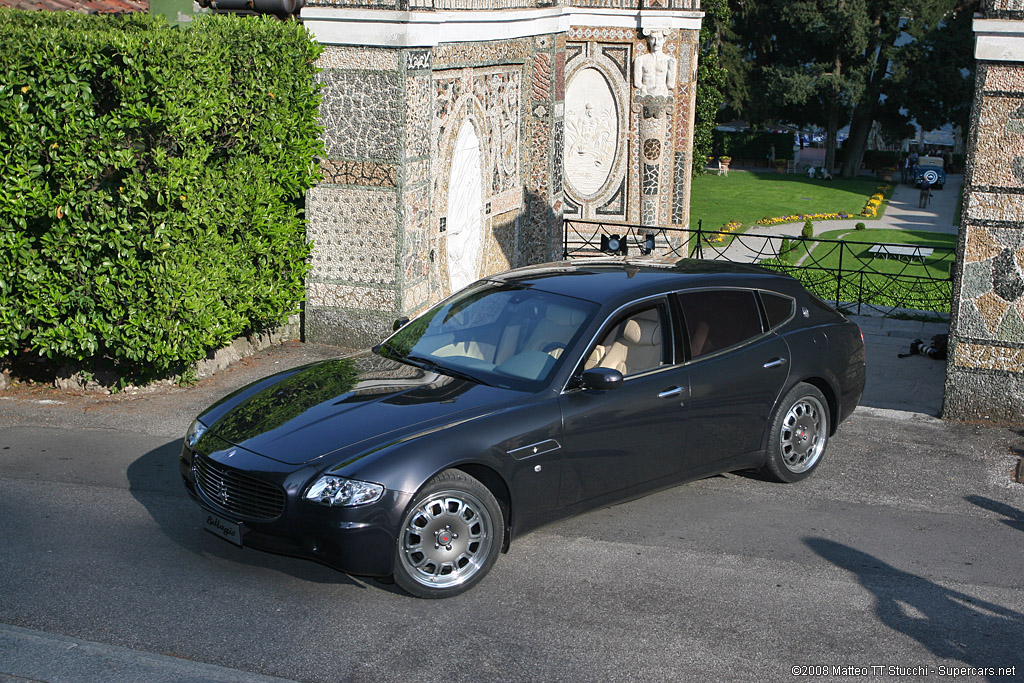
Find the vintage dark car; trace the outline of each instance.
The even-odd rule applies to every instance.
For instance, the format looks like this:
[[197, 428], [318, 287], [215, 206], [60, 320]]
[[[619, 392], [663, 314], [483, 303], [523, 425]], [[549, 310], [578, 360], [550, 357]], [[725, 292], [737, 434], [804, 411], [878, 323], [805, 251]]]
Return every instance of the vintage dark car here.
[[941, 157], [920, 156], [914, 171], [914, 184], [917, 188], [926, 182], [934, 189], [941, 190], [946, 180], [945, 164]]
[[282, 372], [240, 389], [202, 413], [188, 431], [179, 463], [186, 488], [204, 509], [200, 519], [207, 529], [240, 545], [317, 560], [354, 575], [392, 578], [410, 594], [431, 598], [452, 596], [477, 584], [515, 537], [554, 520], [685, 481], [727, 471], [757, 469], [787, 483], [807, 477], [821, 462], [830, 435], [858, 404], [865, 380], [865, 346], [858, 326], [806, 291], [790, 277], [752, 266], [689, 260], [669, 263], [604, 258], [523, 268], [483, 279], [421, 314], [371, 350]]

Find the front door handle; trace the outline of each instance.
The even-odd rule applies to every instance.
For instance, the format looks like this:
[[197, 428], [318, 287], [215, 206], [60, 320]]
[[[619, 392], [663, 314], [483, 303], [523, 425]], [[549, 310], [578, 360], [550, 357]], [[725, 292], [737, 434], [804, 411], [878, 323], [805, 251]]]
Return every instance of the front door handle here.
[[683, 387], [676, 386], [665, 390], [658, 394], [658, 398], [670, 398], [674, 397], [679, 396], [683, 393]]
[[780, 367], [786, 364], [786, 359], [779, 357], [767, 362], [762, 366], [767, 369], [778, 367]]

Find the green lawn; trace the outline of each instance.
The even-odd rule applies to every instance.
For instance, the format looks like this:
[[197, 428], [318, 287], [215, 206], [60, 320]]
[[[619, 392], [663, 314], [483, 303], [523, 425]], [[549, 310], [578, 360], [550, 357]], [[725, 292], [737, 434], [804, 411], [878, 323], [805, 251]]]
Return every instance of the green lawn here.
[[[836, 179], [832, 181], [810, 179], [806, 175], [767, 173], [733, 170], [728, 177], [708, 174], [694, 177], [691, 192], [690, 225], [695, 229], [700, 219], [704, 230], [716, 230], [731, 221], [739, 221], [747, 229], [763, 217], [832, 212], [847, 213], [853, 218], [862, 211], [867, 201], [883, 182], [875, 178]], [[872, 219], [860, 219], [869, 224]]]
[[[955, 248], [956, 236], [939, 233], [897, 230], [868, 229], [864, 230], [835, 230], [819, 235], [815, 239], [844, 241], [840, 242], [810, 242], [813, 251], [805, 259], [801, 244], [781, 260], [770, 259], [761, 263], [786, 272], [802, 281], [807, 288], [826, 299], [848, 302], [861, 301], [869, 305], [948, 313], [953, 284], [949, 278], [955, 251], [938, 251], [938, 248]], [[934, 254], [922, 263], [875, 257], [868, 251], [872, 245], [880, 243], [917, 245], [937, 248]], [[843, 274], [841, 284], [837, 284], [837, 275], [841, 265]]]
[[[955, 249], [957, 235], [917, 231], [880, 229], [840, 230], [826, 232], [816, 236], [817, 240], [843, 240], [846, 244], [843, 255], [843, 270], [859, 270], [865, 267], [881, 273], [912, 275], [944, 278], [949, 276], [956, 251], [937, 251], [922, 264], [915, 261], [909, 262], [875, 257], [868, 251], [872, 245], [881, 243], [898, 244]], [[832, 243], [820, 243], [812, 251], [812, 257], [817, 265], [828, 268], [839, 268], [839, 250]]]

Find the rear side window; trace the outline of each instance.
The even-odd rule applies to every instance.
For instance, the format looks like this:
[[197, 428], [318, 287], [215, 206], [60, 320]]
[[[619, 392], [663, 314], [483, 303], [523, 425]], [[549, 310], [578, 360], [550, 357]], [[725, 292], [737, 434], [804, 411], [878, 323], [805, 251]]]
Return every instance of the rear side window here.
[[770, 329], [774, 329], [784, 323], [792, 316], [795, 302], [792, 298], [778, 294], [761, 291], [761, 298], [764, 307]]
[[755, 292], [748, 290], [705, 290], [677, 294], [682, 309], [692, 358], [698, 357], [736, 345], [760, 335], [763, 331]]

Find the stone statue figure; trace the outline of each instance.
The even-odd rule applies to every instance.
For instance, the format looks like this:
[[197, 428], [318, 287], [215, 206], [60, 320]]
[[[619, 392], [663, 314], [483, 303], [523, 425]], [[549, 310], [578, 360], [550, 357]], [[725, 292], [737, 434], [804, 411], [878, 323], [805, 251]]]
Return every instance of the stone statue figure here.
[[643, 31], [648, 40], [649, 52], [636, 57], [634, 61], [634, 85], [638, 90], [638, 96], [671, 96], [676, 84], [676, 62], [675, 58], [663, 52], [666, 36], [663, 30]]

